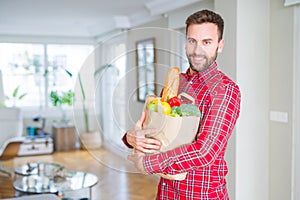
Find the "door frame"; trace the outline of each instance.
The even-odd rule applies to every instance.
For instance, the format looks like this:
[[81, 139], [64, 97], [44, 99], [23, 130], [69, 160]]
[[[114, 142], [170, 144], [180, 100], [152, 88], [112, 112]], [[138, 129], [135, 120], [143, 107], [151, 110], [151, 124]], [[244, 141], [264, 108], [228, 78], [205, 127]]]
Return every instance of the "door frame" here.
[[299, 200], [300, 198], [300, 122], [300, 67], [300, 27], [300, 5], [296, 5], [294, 9], [295, 9], [295, 17], [294, 15], [295, 23], [294, 40], [296, 44], [294, 48], [294, 67], [294, 89], [293, 94], [294, 92], [293, 115], [293, 150], [292, 155], [293, 153], [292, 168], [292, 199], [295, 200]]

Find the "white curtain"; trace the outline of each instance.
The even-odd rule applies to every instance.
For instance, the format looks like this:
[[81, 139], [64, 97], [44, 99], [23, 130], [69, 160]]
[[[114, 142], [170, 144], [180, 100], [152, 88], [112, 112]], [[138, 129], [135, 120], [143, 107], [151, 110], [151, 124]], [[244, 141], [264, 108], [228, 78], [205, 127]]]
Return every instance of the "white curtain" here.
[[99, 55], [100, 56], [99, 63], [104, 64], [111, 64], [113, 67], [108, 68], [102, 72], [99, 78], [99, 102], [101, 106], [100, 108], [101, 118], [101, 129], [102, 127], [105, 142], [109, 143], [111, 147], [115, 147], [119, 149], [118, 147], [124, 148], [125, 147], [121, 139], [125, 132], [124, 127], [126, 123], [126, 105], [127, 107], [126, 94], [123, 92], [126, 92], [126, 83], [124, 81], [126, 62], [126, 42], [127, 33], [125, 32], [103, 42], [99, 46], [100, 50]]

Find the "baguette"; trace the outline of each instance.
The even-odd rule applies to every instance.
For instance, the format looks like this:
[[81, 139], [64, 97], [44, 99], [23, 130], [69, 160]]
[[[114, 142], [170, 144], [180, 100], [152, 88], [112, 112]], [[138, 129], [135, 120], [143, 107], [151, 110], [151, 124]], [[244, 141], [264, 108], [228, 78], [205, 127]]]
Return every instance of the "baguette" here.
[[174, 67], [169, 69], [165, 80], [162, 96], [161, 100], [165, 102], [166, 102], [171, 98], [178, 95], [179, 82], [179, 78], [180, 70], [178, 67]]

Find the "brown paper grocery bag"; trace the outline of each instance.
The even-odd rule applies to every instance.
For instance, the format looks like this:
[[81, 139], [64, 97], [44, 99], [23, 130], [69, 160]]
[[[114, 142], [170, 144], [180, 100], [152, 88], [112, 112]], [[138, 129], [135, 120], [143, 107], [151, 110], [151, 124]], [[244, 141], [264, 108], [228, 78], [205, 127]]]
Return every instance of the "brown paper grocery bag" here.
[[[198, 129], [200, 117], [189, 116], [181, 117], [174, 117], [163, 114], [158, 108], [158, 113], [150, 110], [145, 106], [146, 114], [146, 118], [143, 124], [143, 129], [155, 128], [159, 131], [155, 134], [150, 134], [145, 136], [153, 138], [160, 140], [162, 144], [160, 152], [171, 150], [184, 144], [191, 143], [195, 139]], [[157, 174], [161, 176], [161, 177], [173, 180], [182, 180], [186, 178], [186, 173], [181, 174], [172, 175], [164, 174]], [[150, 102], [156, 98], [158, 98], [152, 95], [147, 97], [145, 105]]]
[[171, 150], [181, 145], [185, 144], [190, 143], [194, 140], [197, 133], [200, 118], [191, 116], [187, 117], [174, 117], [168, 116], [158, 112], [154, 112], [149, 109], [146, 113], [146, 119], [143, 125], [143, 129], [155, 128], [159, 133], [146, 135], [146, 137], [150, 137], [153, 138], [158, 139], [162, 142], [162, 146], [160, 150], [162, 152], [166, 151]]

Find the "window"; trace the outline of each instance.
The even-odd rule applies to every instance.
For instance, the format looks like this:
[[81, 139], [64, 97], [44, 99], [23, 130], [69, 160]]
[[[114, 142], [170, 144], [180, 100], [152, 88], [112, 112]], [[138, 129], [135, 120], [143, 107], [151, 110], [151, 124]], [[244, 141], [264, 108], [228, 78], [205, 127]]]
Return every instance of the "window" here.
[[[41, 108], [51, 106], [49, 99], [50, 90], [64, 91], [73, 90], [77, 76], [77, 74], [81, 66], [93, 49], [93, 45], [67, 45], [45, 44], [36, 44], [26, 43], [22, 44], [18, 43], [0, 43], [0, 70], [2, 71], [4, 95], [6, 96], [5, 105], [8, 106], [33, 107], [37, 107]], [[23, 98], [19, 99], [23, 94], [27, 94]]]

